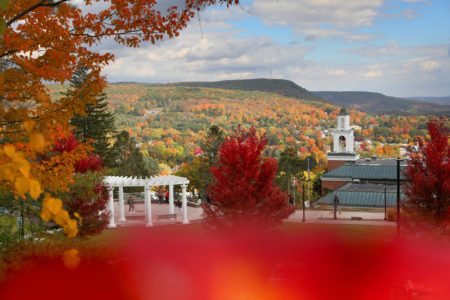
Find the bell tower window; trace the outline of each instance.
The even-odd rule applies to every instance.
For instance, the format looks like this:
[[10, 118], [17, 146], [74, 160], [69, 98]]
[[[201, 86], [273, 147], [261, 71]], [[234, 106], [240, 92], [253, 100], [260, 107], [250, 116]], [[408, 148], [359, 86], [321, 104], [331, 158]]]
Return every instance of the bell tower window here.
[[339, 139], [339, 152], [346, 152], [346, 138], [344, 136], [340, 136]]

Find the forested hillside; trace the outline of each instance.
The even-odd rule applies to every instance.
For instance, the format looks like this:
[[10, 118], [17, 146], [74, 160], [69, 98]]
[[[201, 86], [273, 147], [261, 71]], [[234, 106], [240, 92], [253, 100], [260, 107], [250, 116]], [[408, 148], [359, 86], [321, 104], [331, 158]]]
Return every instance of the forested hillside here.
[[[176, 166], [191, 159], [197, 154], [208, 129], [213, 125], [217, 125], [229, 134], [238, 125], [255, 126], [259, 132], [267, 135], [269, 146], [266, 154], [277, 157], [287, 148], [293, 146], [301, 154], [313, 153], [318, 161], [324, 162], [325, 154], [331, 142], [327, 130], [335, 126], [335, 120], [340, 107], [318, 101], [306, 101], [276, 95], [272, 93], [164, 85], [160, 86], [130, 83], [109, 84], [106, 92], [111, 110], [115, 112], [117, 126], [117, 130], [127, 130], [140, 144], [143, 152], [172, 167]], [[358, 150], [364, 156], [376, 155], [381, 156], [398, 156], [398, 147], [387, 144], [412, 143], [414, 136], [426, 135], [426, 123], [429, 118], [422, 116], [376, 116], [355, 110], [351, 110], [351, 123], [358, 126], [355, 131], [355, 139], [361, 143]], [[65, 88], [60, 86], [50, 86], [55, 96]]]

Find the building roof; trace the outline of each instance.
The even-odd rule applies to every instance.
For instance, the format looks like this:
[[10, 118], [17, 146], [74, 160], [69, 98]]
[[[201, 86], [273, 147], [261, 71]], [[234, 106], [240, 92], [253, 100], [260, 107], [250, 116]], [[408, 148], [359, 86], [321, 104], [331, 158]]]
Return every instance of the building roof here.
[[[388, 160], [385, 160], [376, 160], [372, 161], [359, 160], [355, 163], [349, 163], [337, 168], [330, 171], [323, 175], [321, 178], [326, 180], [346, 178], [365, 180], [397, 180], [397, 173], [396, 160], [392, 159]], [[401, 165], [401, 170], [400, 179], [405, 181], [405, 177], [403, 171], [406, 166], [404, 162]]]
[[[373, 158], [363, 158], [359, 159], [356, 163], [362, 165], [383, 165], [396, 166], [397, 162], [397, 159], [395, 158], [378, 158], [375, 156], [371, 157]], [[401, 160], [400, 164], [401, 166], [405, 166], [407, 165], [407, 161], [405, 160]]]
[[340, 116], [344, 116], [349, 115], [349, 114], [345, 107], [342, 107], [339, 113]]
[[[339, 200], [339, 206], [366, 207], [384, 207], [384, 203], [385, 195], [384, 190], [385, 186], [382, 184], [370, 184], [372, 183], [362, 184], [349, 183], [334, 191], [329, 193], [318, 200], [316, 203], [326, 205], [334, 205], [335, 196], [337, 195]], [[388, 207], [396, 206], [396, 185], [386, 185], [386, 203]], [[401, 199], [405, 198], [402, 192], [400, 195]]]

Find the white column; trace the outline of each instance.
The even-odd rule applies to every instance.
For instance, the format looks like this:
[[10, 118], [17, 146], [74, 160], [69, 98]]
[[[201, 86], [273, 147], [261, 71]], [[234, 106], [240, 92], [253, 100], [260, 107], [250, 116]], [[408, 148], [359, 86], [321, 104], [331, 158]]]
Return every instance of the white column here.
[[187, 201], [186, 192], [187, 186], [188, 185], [184, 184], [182, 186], [181, 184], [182, 190], [182, 206], [183, 220], [183, 224], [188, 224], [189, 222], [187, 216]]
[[170, 214], [174, 214], [174, 191], [172, 183], [170, 186], [169, 184], [169, 212]]
[[152, 220], [151, 201], [150, 192], [150, 188], [149, 186], [145, 186], [144, 195], [145, 207], [146, 223], [146, 227], [150, 227], [153, 226]]
[[124, 222], [126, 221], [125, 214], [125, 208], [124, 199], [123, 186], [119, 186], [119, 220], [120, 222]]
[[109, 223], [108, 227], [111, 228], [115, 228], [116, 226], [114, 218], [114, 206], [113, 191], [113, 187], [109, 187], [108, 189], [109, 195], [109, 208], [110, 216]]

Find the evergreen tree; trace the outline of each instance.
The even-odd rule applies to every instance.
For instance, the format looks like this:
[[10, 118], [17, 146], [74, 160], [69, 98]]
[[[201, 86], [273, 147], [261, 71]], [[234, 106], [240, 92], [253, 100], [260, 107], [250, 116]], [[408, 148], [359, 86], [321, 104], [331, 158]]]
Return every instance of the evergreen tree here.
[[219, 148], [225, 139], [224, 133], [222, 129], [215, 125], [213, 125], [208, 129], [206, 138], [203, 144], [202, 143], [202, 148], [204, 152], [204, 157], [207, 161], [209, 167], [214, 166], [217, 161]]
[[[114, 129], [114, 115], [109, 111], [105, 92], [97, 95], [94, 95], [95, 103], [90, 103], [86, 105], [84, 114], [78, 114], [73, 117], [70, 122], [75, 128], [75, 135], [77, 139], [83, 142], [90, 142], [94, 148], [94, 152], [102, 158], [105, 164], [109, 166], [112, 164], [111, 151], [108, 140]], [[89, 75], [89, 69], [81, 65], [76, 71], [70, 81], [70, 90], [76, 90], [83, 86], [83, 84]], [[82, 97], [83, 93], [79, 95]]]
[[112, 166], [115, 167], [123, 165], [130, 157], [133, 151], [137, 146], [136, 141], [131, 137], [127, 131], [122, 131], [115, 136], [115, 142], [112, 148], [111, 154], [112, 160]]
[[148, 177], [156, 175], [159, 173], [159, 165], [157, 161], [150, 157], [147, 157], [142, 154], [134, 138], [131, 137], [127, 131], [123, 131], [115, 136], [116, 142], [112, 148], [113, 166], [118, 168], [118, 175], [125, 176], [133, 176]]
[[178, 170], [177, 175], [189, 178], [190, 182], [190, 188], [198, 190], [202, 199], [206, 199], [206, 190], [208, 186], [212, 181], [211, 167], [215, 166], [217, 164], [219, 153], [219, 149], [221, 145], [225, 140], [225, 135], [222, 129], [216, 125], [212, 125], [207, 131], [207, 135], [201, 146], [203, 153], [200, 157], [195, 157], [191, 163], [183, 166]]

